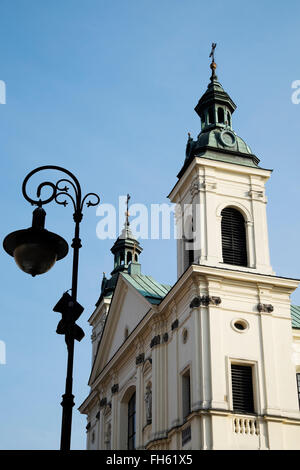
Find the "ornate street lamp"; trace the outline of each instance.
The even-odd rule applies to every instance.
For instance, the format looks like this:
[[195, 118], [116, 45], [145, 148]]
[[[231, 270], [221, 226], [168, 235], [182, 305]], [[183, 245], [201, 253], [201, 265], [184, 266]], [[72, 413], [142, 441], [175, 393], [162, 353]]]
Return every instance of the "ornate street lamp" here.
[[[71, 439], [72, 409], [74, 405], [74, 395], [72, 395], [74, 346], [74, 340], [80, 341], [84, 336], [82, 329], [75, 323], [83, 311], [83, 307], [77, 302], [78, 266], [79, 258], [79, 250], [82, 246], [79, 235], [80, 225], [83, 215], [83, 207], [87, 197], [95, 197], [94, 202], [87, 201], [87, 207], [96, 206], [100, 201], [99, 195], [90, 192], [82, 198], [81, 188], [77, 179], [70, 171], [58, 166], [47, 165], [37, 168], [29, 173], [24, 180], [22, 187], [22, 192], [25, 199], [37, 208], [33, 211], [32, 226], [27, 229], [16, 231], [6, 236], [3, 242], [4, 249], [9, 255], [13, 256], [18, 266], [25, 272], [34, 276], [42, 274], [50, 270], [57, 261], [65, 257], [68, 252], [68, 244], [63, 238], [45, 229], [45, 219], [46, 213], [42, 207], [54, 200], [58, 204], [67, 206], [67, 199], [59, 200], [59, 196], [66, 196], [71, 200], [74, 210], [73, 217], [75, 225], [75, 231], [71, 246], [73, 250], [72, 283], [71, 295], [65, 292], [53, 310], [62, 314], [62, 318], [58, 324], [56, 332], [64, 335], [68, 353], [65, 393], [62, 398], [62, 404], [61, 450], [69, 450]], [[47, 181], [40, 184], [37, 189], [37, 199], [33, 199], [27, 195], [26, 187], [28, 180], [35, 174], [44, 170], [56, 170], [64, 173], [69, 178], [63, 178], [54, 183]], [[40, 198], [43, 187], [49, 187], [53, 190], [51, 196], [44, 200]], [[66, 183], [72, 187], [74, 193], [73, 197], [69, 192], [69, 188]]]

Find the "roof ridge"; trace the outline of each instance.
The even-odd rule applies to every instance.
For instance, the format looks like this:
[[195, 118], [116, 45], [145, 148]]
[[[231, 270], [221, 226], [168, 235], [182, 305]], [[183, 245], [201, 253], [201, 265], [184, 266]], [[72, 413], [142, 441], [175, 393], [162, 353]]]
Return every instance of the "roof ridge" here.
[[152, 299], [158, 301], [163, 300], [167, 294], [168, 294], [169, 290], [165, 288], [162, 284], [156, 281], [152, 276], [148, 276], [143, 274], [136, 274], [132, 275], [123, 272], [122, 274], [128, 282], [130, 282], [133, 287], [148, 300]]
[[158, 288], [165, 287], [162, 284], [157, 281], [151, 276], [149, 276], [145, 275], [145, 276], [150, 283], [153, 284], [154, 287], [151, 288], [153, 289], [155, 293], [158, 286]]

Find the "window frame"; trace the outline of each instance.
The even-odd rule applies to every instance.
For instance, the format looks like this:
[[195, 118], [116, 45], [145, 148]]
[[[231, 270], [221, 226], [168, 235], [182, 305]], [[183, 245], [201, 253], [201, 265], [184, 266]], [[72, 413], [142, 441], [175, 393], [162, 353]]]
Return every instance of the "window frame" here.
[[297, 393], [298, 397], [299, 411], [300, 409], [300, 372], [296, 372], [296, 377]]
[[[127, 450], [133, 450], [135, 449], [136, 439], [136, 390], [132, 395], [128, 401], [127, 408]], [[130, 409], [131, 404], [132, 400], [134, 404], [133, 409], [132, 413]], [[130, 433], [131, 423], [132, 421], [132, 433]], [[131, 447], [131, 442], [133, 445], [133, 447]]]
[[[192, 400], [192, 381], [191, 364], [181, 371], [180, 375], [181, 383], [181, 414], [183, 422], [185, 422], [190, 414], [191, 414]], [[189, 397], [188, 408], [187, 406], [188, 411], [189, 412], [185, 413], [184, 398], [184, 382], [185, 378], [188, 374], [189, 380]]]
[[[242, 211], [237, 207], [233, 205], [225, 205], [220, 212], [220, 224], [221, 254], [222, 264], [230, 266], [238, 266], [242, 268], [249, 268], [249, 247], [247, 227], [246, 223], [247, 219]], [[242, 218], [243, 222], [243, 239], [242, 241], [244, 250], [245, 259], [243, 264], [237, 263], [231, 263], [224, 259], [224, 253], [225, 237], [223, 225], [224, 211], [230, 209], [234, 211]], [[231, 247], [232, 256], [234, 259], [234, 251]], [[242, 257], [242, 250], [240, 250]], [[236, 253], [240, 253], [237, 250]], [[231, 231], [232, 234], [232, 228]]]
[[[236, 414], [252, 415], [257, 415], [261, 414], [261, 410], [260, 389], [259, 383], [258, 362], [254, 359], [250, 358], [246, 358], [242, 359], [237, 357], [229, 357], [229, 355], [226, 359], [226, 379], [227, 389], [228, 405], [229, 410]], [[252, 366], [252, 384], [253, 392], [254, 412], [252, 413], [240, 412], [233, 410], [233, 402], [232, 383], [231, 364], [245, 366]]]

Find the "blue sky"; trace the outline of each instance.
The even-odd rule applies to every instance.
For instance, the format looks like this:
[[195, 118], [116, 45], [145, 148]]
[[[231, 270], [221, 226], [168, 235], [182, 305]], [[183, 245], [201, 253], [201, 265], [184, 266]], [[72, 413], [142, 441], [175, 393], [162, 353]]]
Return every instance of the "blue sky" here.
[[[35, 167], [48, 164], [63, 166], [74, 172], [85, 191], [99, 192], [102, 202], [116, 204], [119, 196], [131, 192], [131, 202], [162, 203], [173, 186], [184, 159], [188, 130], [195, 137], [200, 131], [199, 119], [193, 109], [209, 81], [209, 54], [211, 42], [217, 42], [216, 58], [219, 80], [238, 106], [233, 118], [233, 127], [260, 159], [262, 167], [275, 169], [267, 186], [268, 202], [268, 220], [272, 266], [278, 275], [299, 278], [299, 149], [300, 105], [291, 104], [292, 82], [300, 78], [299, 51], [299, 2], [252, 1], [140, 0], [47, 0], [0, 0], [0, 77], [7, 85], [7, 104], [0, 105], [1, 217], [1, 237], [14, 230], [28, 227], [31, 222], [31, 208], [21, 196], [21, 184], [26, 174]], [[64, 390], [66, 355], [64, 340], [54, 332], [59, 316], [51, 310], [63, 292], [71, 287], [71, 256], [60, 262], [46, 275], [32, 278], [17, 269], [12, 259], [1, 250], [1, 295], [0, 340], [5, 341], [7, 350], [7, 365], [0, 365], [0, 449], [55, 449], [59, 447], [61, 414], [60, 399]], [[85, 449], [85, 419], [76, 409], [86, 396], [91, 357], [89, 317], [99, 296], [102, 273], [112, 271], [111, 240], [100, 241], [96, 236], [97, 215], [94, 207], [85, 211], [81, 232], [83, 247], [81, 251], [78, 300], [86, 308], [79, 322], [87, 334], [75, 351], [74, 390], [76, 405], [74, 409], [72, 449]], [[165, 283], [174, 283], [176, 278], [176, 250], [174, 240], [143, 240], [142, 271]], [[52, 204], [47, 207], [46, 227], [71, 241], [73, 228], [71, 208]], [[300, 305], [300, 295], [298, 291], [293, 296], [293, 302]]]

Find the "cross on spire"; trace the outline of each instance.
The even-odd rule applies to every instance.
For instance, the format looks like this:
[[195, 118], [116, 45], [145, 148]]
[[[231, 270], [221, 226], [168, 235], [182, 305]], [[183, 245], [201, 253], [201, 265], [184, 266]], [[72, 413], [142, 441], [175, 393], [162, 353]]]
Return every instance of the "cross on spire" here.
[[127, 195], [126, 208], [125, 217], [126, 215], [126, 226], [129, 226], [130, 225], [129, 220], [129, 201], [131, 197], [128, 193]]
[[209, 57], [212, 57], [212, 63], [216, 61], [215, 60], [214, 56], [215, 50], [217, 43], [212, 43], [211, 50]]
[[215, 50], [217, 43], [212, 43], [211, 50], [209, 57], [213, 58], [212, 59], [212, 63], [211, 61], [210, 67], [212, 71], [212, 74], [210, 78], [211, 81], [216, 80], [217, 80], [217, 76], [215, 72], [217, 65], [215, 62], [215, 56], [214, 58]]

